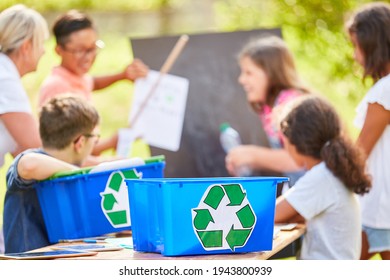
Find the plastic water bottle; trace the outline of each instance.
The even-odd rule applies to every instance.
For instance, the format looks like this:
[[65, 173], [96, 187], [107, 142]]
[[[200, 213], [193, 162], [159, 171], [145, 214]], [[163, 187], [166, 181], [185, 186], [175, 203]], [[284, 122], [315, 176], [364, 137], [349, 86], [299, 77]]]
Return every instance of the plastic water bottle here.
[[[241, 139], [239, 134], [236, 130], [231, 127], [229, 123], [225, 122], [220, 125], [220, 142], [225, 152], [228, 153], [233, 148], [238, 146], [242, 144]], [[246, 177], [251, 175], [252, 173], [249, 167], [247, 166], [239, 166], [237, 171], [236, 169], [236, 174], [240, 177]]]

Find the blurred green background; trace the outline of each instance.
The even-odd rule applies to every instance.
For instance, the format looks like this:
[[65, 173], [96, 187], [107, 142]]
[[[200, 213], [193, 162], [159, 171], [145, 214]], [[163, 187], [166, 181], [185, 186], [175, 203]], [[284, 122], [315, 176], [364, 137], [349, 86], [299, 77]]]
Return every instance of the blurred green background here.
[[[353, 138], [357, 136], [357, 132], [352, 125], [355, 107], [371, 84], [370, 80], [363, 84], [361, 80], [361, 70], [352, 60], [353, 49], [344, 30], [344, 22], [355, 8], [369, 1], [361, 0], [314, 0], [310, 1], [296, 0], [242, 0], [238, 1], [228, 0], [113, 0], [109, 1], [77, 0], [14, 1], [2, 0], [0, 4], [0, 11], [16, 3], [22, 3], [41, 12], [47, 20], [50, 28], [55, 17], [66, 10], [76, 8], [88, 13], [93, 19], [106, 46], [98, 56], [92, 70], [92, 74], [106, 74], [121, 71], [132, 59], [129, 36], [146, 37], [160, 35], [170, 35], [243, 30], [278, 27], [282, 28], [283, 37], [295, 55], [298, 69], [303, 79], [316, 91], [327, 97], [335, 105]], [[107, 136], [126, 124], [132, 96], [132, 84], [125, 80], [95, 94], [94, 101], [102, 117], [102, 136]], [[24, 76], [23, 81], [36, 113], [37, 94], [42, 81], [54, 65], [60, 61], [54, 52], [54, 41], [52, 37], [46, 42], [46, 52], [42, 59], [36, 72]], [[5, 188], [5, 166], [0, 171], [0, 199], [3, 200]], [[142, 143], [135, 149], [142, 152]], [[8, 156], [7, 165], [12, 160]], [[2, 213], [2, 203], [0, 203], [0, 213]]]

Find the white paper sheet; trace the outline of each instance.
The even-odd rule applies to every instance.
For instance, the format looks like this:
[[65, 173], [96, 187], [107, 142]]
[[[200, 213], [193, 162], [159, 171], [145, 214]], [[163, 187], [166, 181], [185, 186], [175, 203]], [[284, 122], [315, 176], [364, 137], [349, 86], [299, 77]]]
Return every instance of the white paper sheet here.
[[[143, 111], [131, 128], [142, 133], [143, 138], [149, 145], [160, 148], [172, 151], [176, 151], [180, 149], [180, 144], [185, 113], [186, 102], [188, 93], [189, 80], [185, 78], [168, 74], [164, 74], [159, 84], [145, 106]], [[128, 123], [131, 123], [151, 89], [154, 85], [160, 74], [159, 72], [151, 70], [146, 78], [138, 79], [135, 84], [134, 93], [134, 97]]]

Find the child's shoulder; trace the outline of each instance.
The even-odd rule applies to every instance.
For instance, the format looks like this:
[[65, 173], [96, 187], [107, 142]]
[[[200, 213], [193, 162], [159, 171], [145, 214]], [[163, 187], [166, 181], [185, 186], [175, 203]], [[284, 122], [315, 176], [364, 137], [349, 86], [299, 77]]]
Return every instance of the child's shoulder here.
[[390, 74], [386, 76], [377, 81], [368, 92], [366, 96], [366, 102], [371, 103], [378, 103], [382, 105], [388, 110], [390, 110]]
[[[47, 154], [40, 148], [30, 148], [32, 149], [28, 149], [20, 153], [14, 158], [12, 162], [8, 168], [7, 173], [7, 178], [12, 177], [16, 177], [20, 176], [18, 174], [17, 167], [21, 158], [25, 155], [34, 153]], [[7, 181], [8, 183], [8, 178]]]
[[18, 161], [20, 158], [27, 154], [33, 154], [31, 153], [42, 154], [48, 154], [41, 148], [31, 148], [26, 150], [25, 150], [16, 156], [13, 161], [14, 162]]
[[282, 90], [277, 97], [277, 101], [276, 104], [284, 104], [298, 97], [302, 96], [302, 92], [298, 90], [294, 89], [285, 89], [287, 90]]
[[390, 87], [390, 74], [387, 74], [389, 75], [383, 77], [376, 82], [373, 86], [372, 88], [384, 88], [389, 89]]

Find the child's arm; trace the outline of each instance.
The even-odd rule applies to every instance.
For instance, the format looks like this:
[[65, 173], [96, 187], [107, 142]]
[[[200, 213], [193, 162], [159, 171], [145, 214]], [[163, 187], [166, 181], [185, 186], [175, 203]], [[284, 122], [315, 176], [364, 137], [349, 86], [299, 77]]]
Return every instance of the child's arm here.
[[382, 134], [386, 127], [390, 122], [390, 111], [386, 110], [383, 106], [377, 103], [373, 103], [368, 105], [366, 117], [363, 127], [358, 138], [357, 143], [363, 150], [367, 156], [369, 156], [374, 146]]
[[18, 162], [17, 171], [20, 177], [25, 180], [43, 180], [48, 178], [58, 172], [62, 171], [73, 170], [77, 170], [78, 167], [44, 154], [34, 153], [29, 153], [22, 156]]
[[[5, 113], [0, 115], [0, 118], [3, 122], [5, 126], [17, 144], [17, 149], [12, 153], [14, 157], [21, 152], [27, 149], [32, 148], [37, 148], [41, 146], [41, 140], [39, 134], [38, 124], [34, 118], [30, 113], [20, 112], [13, 112], [11, 113]], [[25, 136], [28, 135], [28, 137]]]
[[235, 148], [230, 151], [226, 158], [226, 167], [230, 174], [235, 176], [234, 172], [238, 167], [242, 166], [246, 166], [254, 170], [265, 170], [277, 172], [290, 172], [299, 171], [300, 169], [295, 162], [287, 152], [286, 150], [282, 149], [274, 149], [252, 145], [242, 145]]
[[127, 80], [134, 81], [138, 78], [145, 77], [147, 74], [149, 70], [148, 66], [145, 65], [141, 60], [137, 59], [135, 59], [131, 64], [127, 66], [123, 72], [117, 74], [105, 76], [98, 77], [94, 77], [94, 90], [97, 90], [105, 88], [116, 82], [120, 80]]
[[290, 204], [285, 198], [283, 195], [278, 197], [276, 201], [275, 218], [275, 223], [289, 223], [296, 222], [301, 223], [305, 221], [305, 220]]

